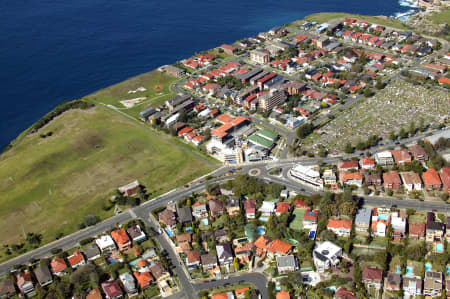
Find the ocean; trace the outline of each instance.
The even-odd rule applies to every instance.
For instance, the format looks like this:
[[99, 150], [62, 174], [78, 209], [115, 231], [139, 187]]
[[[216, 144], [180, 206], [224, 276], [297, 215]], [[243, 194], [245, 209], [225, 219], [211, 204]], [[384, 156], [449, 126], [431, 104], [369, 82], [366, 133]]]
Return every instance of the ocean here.
[[0, 147], [4, 147], [25, 129], [61, 102], [82, 97], [99, 89], [186, 57], [202, 50], [210, 49], [223, 43], [231, 43], [241, 38], [248, 37], [276, 26], [285, 24], [317, 12], [344, 12], [374, 15], [401, 16], [411, 10], [414, 5], [404, 0], [365, 1], [361, 0], [333, 0], [303, 1], [281, 0], [276, 1], [260, 0], [197, 1], [189, 0], [158, 1], [152, 0], [81, 0], [73, 1], [51, 0], [30, 1], [20, 0], [2, 0], [0, 4], [0, 80], [1, 91], [0, 102], [4, 108], [0, 110]]

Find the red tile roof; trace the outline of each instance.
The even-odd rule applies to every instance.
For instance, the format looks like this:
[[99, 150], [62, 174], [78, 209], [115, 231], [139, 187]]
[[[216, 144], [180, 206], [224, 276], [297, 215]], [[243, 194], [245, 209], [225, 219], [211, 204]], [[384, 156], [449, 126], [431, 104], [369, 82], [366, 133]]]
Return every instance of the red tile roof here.
[[84, 261], [84, 258], [81, 252], [79, 251], [75, 251], [72, 256], [70, 256], [68, 257], [68, 261], [71, 266], [74, 266]]
[[215, 299], [228, 299], [227, 293], [225, 292], [221, 293], [217, 293], [211, 296], [213, 297], [210, 298]]
[[55, 258], [51, 260], [50, 265], [51, 269], [53, 273], [57, 273], [63, 271], [67, 269], [67, 265], [64, 259], [62, 258]]
[[277, 204], [276, 213], [284, 213], [289, 212], [290, 204], [291, 203], [285, 202], [280, 202]]
[[215, 119], [218, 121], [224, 124], [226, 123], [230, 123], [233, 119], [232, 117], [226, 114], [222, 114], [220, 115]]
[[276, 295], [276, 299], [290, 299], [290, 294], [286, 291], [283, 290], [279, 292]]
[[308, 208], [307, 204], [302, 200], [295, 200], [294, 203], [295, 208]]
[[186, 253], [188, 263], [192, 263], [199, 262], [200, 260], [200, 255], [198, 251], [197, 250], [193, 250]]
[[360, 172], [340, 172], [339, 174], [339, 178], [341, 182], [345, 182], [351, 180], [362, 180], [362, 176]]
[[343, 161], [339, 162], [338, 167], [338, 169], [348, 169], [353, 168], [357, 169], [359, 168], [358, 161], [354, 160], [352, 161]]
[[429, 168], [426, 173], [425, 171], [422, 176], [425, 185], [441, 185], [442, 183], [438, 174], [434, 168]]
[[411, 157], [409, 153], [406, 149], [400, 149], [398, 150], [392, 150], [391, 153], [396, 163], [409, 162], [411, 161]]
[[254, 242], [254, 244], [255, 246], [260, 249], [268, 249], [269, 246], [272, 241], [272, 239], [266, 236], [262, 235]]
[[271, 242], [268, 247], [267, 250], [273, 253], [279, 252], [285, 254], [286, 254], [290, 251], [293, 246], [292, 245], [288, 243], [277, 239]]
[[361, 165], [366, 166], [371, 165], [375, 165], [375, 163], [373, 159], [369, 158], [365, 157], [367, 158], [364, 158], [360, 159], [360, 161]]
[[335, 219], [329, 219], [327, 228], [341, 228], [350, 229], [351, 231], [352, 225], [352, 221], [347, 219], [341, 219], [343, 220]]
[[135, 272], [133, 273], [141, 289], [149, 285], [154, 279], [150, 272]]
[[422, 236], [422, 238], [425, 234], [426, 227], [425, 223], [409, 223], [409, 234], [411, 235], [415, 235]]
[[123, 229], [121, 229], [117, 230], [111, 231], [111, 236], [114, 240], [116, 243], [121, 245], [129, 243], [130, 241], [129, 237]]
[[363, 270], [363, 279], [366, 280], [370, 280], [381, 281], [383, 277], [383, 270], [379, 269], [375, 267], [365, 266]]
[[385, 184], [401, 184], [401, 179], [398, 173], [398, 171], [392, 170], [386, 173], [383, 173], [383, 180]]
[[350, 291], [341, 287], [341, 288], [337, 289], [339, 290], [335, 293], [335, 298], [338, 299], [357, 299], [357, 297]]
[[[304, 219], [305, 220], [317, 220], [318, 214], [318, 210], [312, 210], [308, 208], [308, 209], [305, 210]], [[311, 214], [311, 211], [313, 215], [308, 215]]]

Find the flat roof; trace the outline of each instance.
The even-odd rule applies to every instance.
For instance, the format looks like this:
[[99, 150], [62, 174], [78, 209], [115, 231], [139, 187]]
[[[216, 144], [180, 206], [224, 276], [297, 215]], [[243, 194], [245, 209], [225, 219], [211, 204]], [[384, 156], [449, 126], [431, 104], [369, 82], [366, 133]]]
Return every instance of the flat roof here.
[[255, 134], [248, 138], [250, 142], [251, 142], [264, 148], [269, 149], [273, 146], [273, 142], [270, 141], [265, 138], [262, 137], [257, 135], [258, 134]]
[[257, 135], [264, 138], [269, 140], [273, 142], [278, 138], [278, 134], [274, 132], [267, 129], [262, 129], [257, 132]]

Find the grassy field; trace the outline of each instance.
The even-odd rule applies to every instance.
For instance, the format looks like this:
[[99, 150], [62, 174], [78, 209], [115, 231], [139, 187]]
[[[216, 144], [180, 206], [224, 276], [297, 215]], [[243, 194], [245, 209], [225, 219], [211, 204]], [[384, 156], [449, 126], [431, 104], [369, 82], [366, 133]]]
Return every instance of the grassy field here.
[[430, 16], [430, 19], [437, 24], [445, 24], [449, 23], [450, 17], [450, 8], [446, 8], [448, 9], [445, 9], [440, 12], [434, 14]]
[[[74, 110], [64, 113], [35, 134], [27, 136], [21, 143], [0, 157], [0, 224], [2, 228], [2, 236], [0, 244], [11, 244], [19, 242], [23, 239], [23, 233], [31, 232], [43, 234], [43, 243], [53, 240], [58, 233], [66, 234], [78, 230], [78, 224], [86, 214], [93, 214], [103, 218], [111, 215], [112, 211], [103, 211], [102, 206], [117, 187], [138, 179], [154, 196], [187, 182], [211, 170], [211, 166], [195, 156], [150, 134], [138, 124], [121, 117], [101, 106], [86, 111]], [[52, 136], [42, 139], [39, 134], [53, 132]]]
[[357, 14], [343, 13], [319, 13], [313, 14], [308, 16], [303, 20], [294, 22], [295, 25], [301, 24], [304, 20], [318, 22], [319, 23], [323, 23], [333, 19], [342, 18], [355, 18], [385, 26], [401, 29], [409, 29], [406, 25], [400, 21], [393, 19], [384, 17], [372, 16], [361, 15]]
[[[146, 100], [134, 106], [141, 110], [145, 107], [157, 101], [157, 105], [161, 103], [161, 99], [167, 99], [168, 95], [175, 95], [170, 86], [179, 79], [162, 72], [157, 71], [159, 70], [154, 70], [154, 71], [136, 76], [127, 80], [101, 90], [100, 90], [86, 98], [102, 103], [112, 105], [119, 108], [126, 108], [119, 102], [123, 100], [128, 100], [141, 97], [146, 97]], [[131, 93], [128, 91], [133, 91], [141, 87], [145, 87], [146, 91]]]

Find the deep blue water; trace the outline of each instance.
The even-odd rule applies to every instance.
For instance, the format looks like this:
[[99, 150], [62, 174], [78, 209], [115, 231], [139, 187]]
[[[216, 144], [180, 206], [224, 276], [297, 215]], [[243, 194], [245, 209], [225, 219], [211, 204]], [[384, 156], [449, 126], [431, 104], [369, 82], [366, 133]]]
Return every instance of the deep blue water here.
[[151, 0], [74, 0], [70, 1], [54, 0], [27, 1], [23, 0], [1, 0], [0, 5], [0, 101], [2, 108], [0, 112], [0, 147], [5, 146], [21, 132], [60, 102], [81, 97], [94, 91], [138, 74], [149, 71], [161, 65], [171, 63], [199, 51], [212, 48], [224, 42], [228, 43], [301, 18], [309, 14], [324, 11], [342, 11], [372, 15], [390, 15], [410, 9], [399, 4], [397, 0], [372, 1], [358, 0], [318, 0], [312, 1], [272, 0], [221, 0], [200, 1], [176, 0], [167, 1]]

